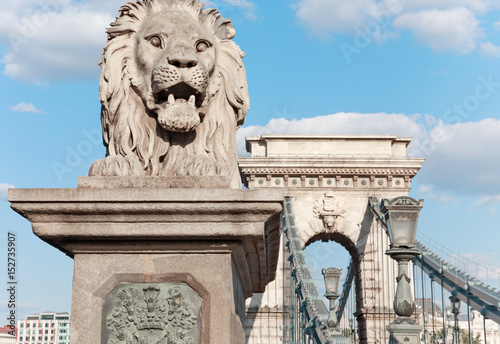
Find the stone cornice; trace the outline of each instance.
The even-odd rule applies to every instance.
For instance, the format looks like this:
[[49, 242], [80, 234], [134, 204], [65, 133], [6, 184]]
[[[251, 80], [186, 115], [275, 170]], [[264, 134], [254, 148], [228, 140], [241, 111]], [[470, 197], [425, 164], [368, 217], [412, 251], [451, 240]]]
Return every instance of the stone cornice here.
[[314, 168], [281, 168], [259, 167], [247, 167], [239, 165], [243, 175], [256, 174], [263, 175], [267, 174], [280, 175], [341, 175], [354, 175], [361, 176], [359, 175], [369, 176], [373, 175], [377, 176], [386, 175], [405, 175], [412, 176], [416, 175], [419, 170], [418, 168], [405, 168], [401, 169], [395, 168], [391, 169], [369, 168]]
[[322, 187], [330, 188], [334, 187], [341, 188], [386, 188], [409, 189], [412, 178], [416, 175], [425, 159], [413, 158], [310, 158], [269, 157], [265, 158], [257, 157], [241, 157], [238, 162], [245, 185], [250, 188], [275, 187], [309, 188]]
[[196, 254], [215, 253], [231, 251], [238, 273], [242, 276], [245, 298], [257, 292], [264, 292], [267, 283], [274, 279], [278, 260], [280, 235], [279, 228], [283, 197], [282, 190], [248, 190], [181, 188], [86, 188], [73, 189], [11, 189], [8, 198], [13, 209], [31, 222], [34, 234], [73, 258], [77, 254], [170, 254], [187, 253]]

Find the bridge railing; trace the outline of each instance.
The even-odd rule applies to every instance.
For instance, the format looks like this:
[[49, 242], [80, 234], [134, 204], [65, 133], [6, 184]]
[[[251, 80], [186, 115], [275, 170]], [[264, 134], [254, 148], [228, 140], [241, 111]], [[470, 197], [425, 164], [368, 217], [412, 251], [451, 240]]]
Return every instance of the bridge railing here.
[[297, 233], [297, 228], [292, 206], [291, 197], [285, 197], [282, 228], [284, 233], [285, 247], [283, 263], [284, 299], [284, 307], [283, 342], [289, 344], [309, 343], [318, 344], [333, 343], [345, 344], [349, 344], [349, 338], [332, 334], [327, 325], [328, 311], [321, 297], [318, 292], [310, 271], [305, 259], [305, 254], [301, 247], [300, 240]]
[[422, 269], [432, 280], [440, 285], [448, 291], [456, 293], [458, 298], [460, 299], [473, 309], [479, 311], [484, 316], [500, 324], [500, 292], [480, 280], [476, 277], [469, 274], [453, 265], [449, 262], [441, 257], [419, 241], [417, 241], [416, 246], [422, 253], [413, 260], [414, 264]]
[[494, 291], [500, 291], [500, 269], [494, 269], [474, 261], [475, 254], [470, 254], [466, 256], [457, 253], [447, 248], [423, 234], [424, 233], [418, 233], [417, 238], [420, 244], [426, 247], [426, 250], [432, 251], [435, 254], [439, 255], [441, 259], [457, 268], [458, 271], [466, 274], [469, 278], [480, 279], [484, 284], [486, 286]]

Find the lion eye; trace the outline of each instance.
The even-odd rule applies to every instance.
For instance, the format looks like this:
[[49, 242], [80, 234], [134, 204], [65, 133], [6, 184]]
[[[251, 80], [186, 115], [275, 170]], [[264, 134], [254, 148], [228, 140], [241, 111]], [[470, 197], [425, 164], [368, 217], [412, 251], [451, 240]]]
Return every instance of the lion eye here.
[[153, 36], [149, 38], [149, 41], [151, 45], [157, 48], [160, 48], [162, 43], [160, 37], [156, 36]]
[[209, 48], [209, 44], [207, 42], [203, 41], [197, 43], [196, 48], [198, 52], [204, 52]]

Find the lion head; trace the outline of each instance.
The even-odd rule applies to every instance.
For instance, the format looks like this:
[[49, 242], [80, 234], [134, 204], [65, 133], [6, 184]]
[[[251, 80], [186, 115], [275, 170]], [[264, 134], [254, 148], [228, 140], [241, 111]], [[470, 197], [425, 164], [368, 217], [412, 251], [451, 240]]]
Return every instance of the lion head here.
[[103, 140], [107, 150], [106, 158], [98, 160], [91, 167], [89, 175], [177, 176], [196, 175], [221, 175], [233, 177], [236, 186], [239, 176], [237, 172], [235, 133], [244, 120], [249, 107], [249, 102], [245, 70], [242, 61], [244, 54], [231, 39], [235, 36], [235, 31], [230, 21], [221, 17], [218, 11], [213, 9], [203, 9], [198, 0], [145, 0], [129, 2], [120, 8], [119, 14], [108, 30], [108, 40], [99, 63], [102, 69], [100, 80], [101, 119], [103, 130]]

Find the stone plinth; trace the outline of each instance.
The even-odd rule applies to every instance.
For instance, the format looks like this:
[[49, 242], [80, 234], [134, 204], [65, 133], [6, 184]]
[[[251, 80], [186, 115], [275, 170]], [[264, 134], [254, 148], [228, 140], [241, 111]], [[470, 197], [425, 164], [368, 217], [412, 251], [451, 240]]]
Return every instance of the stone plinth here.
[[[12, 189], [8, 195], [13, 209], [32, 222], [33, 232], [43, 240], [75, 259], [72, 307], [72, 344], [100, 343], [103, 320], [103, 301], [117, 286], [129, 283], [144, 284], [144, 296], [161, 287], [169, 291], [167, 284], [184, 283], [201, 297], [201, 343], [244, 343], [245, 299], [255, 293], [263, 292], [267, 283], [274, 279], [279, 250], [279, 225], [283, 194], [276, 190], [257, 190], [253, 191], [201, 188], [182, 189], [178, 188], [104, 188], [101, 179], [97, 184], [86, 178], [78, 189]], [[159, 328], [154, 335], [158, 338]]]
[[389, 344], [421, 344], [420, 335], [423, 329], [423, 326], [413, 323], [404, 323], [406, 322], [397, 323], [397, 319], [396, 322], [390, 324], [386, 327], [390, 334]]

